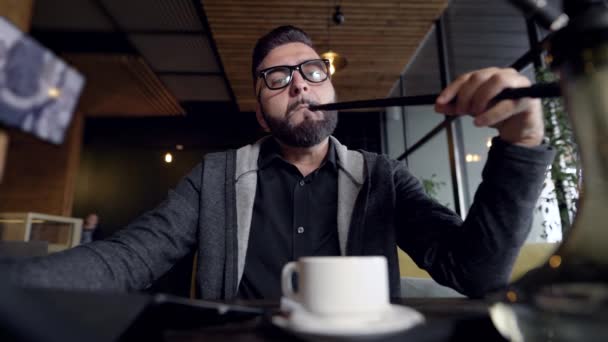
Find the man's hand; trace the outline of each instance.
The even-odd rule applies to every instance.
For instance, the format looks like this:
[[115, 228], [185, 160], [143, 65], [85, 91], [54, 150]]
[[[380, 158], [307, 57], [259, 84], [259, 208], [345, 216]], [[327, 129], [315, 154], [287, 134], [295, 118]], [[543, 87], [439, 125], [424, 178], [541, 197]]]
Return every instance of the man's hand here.
[[[443, 90], [437, 100], [435, 106], [435, 111], [449, 115], [471, 115], [475, 118], [474, 123], [477, 127], [486, 126], [497, 128], [502, 140], [518, 145], [531, 147], [539, 145], [542, 141], [544, 134], [544, 126], [540, 99], [525, 98], [517, 100], [505, 100], [492, 104], [491, 99], [507, 88], [529, 87], [532, 83], [524, 76], [512, 69], [487, 68], [464, 74], [458, 78]], [[456, 104], [450, 104], [451, 100], [457, 96]]]

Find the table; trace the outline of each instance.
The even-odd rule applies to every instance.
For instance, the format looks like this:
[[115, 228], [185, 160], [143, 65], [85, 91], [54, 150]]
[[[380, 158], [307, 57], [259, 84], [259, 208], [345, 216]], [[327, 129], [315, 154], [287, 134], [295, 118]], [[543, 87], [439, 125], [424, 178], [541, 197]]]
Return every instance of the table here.
[[[392, 301], [396, 304], [406, 305], [424, 313], [427, 323], [402, 333], [381, 338], [367, 338], [362, 340], [369, 341], [468, 341], [472, 340], [493, 341], [505, 341], [493, 327], [488, 314], [488, 303], [480, 300], [472, 300], [460, 298], [418, 298], [414, 299], [403, 299]], [[265, 317], [253, 319], [242, 322], [229, 323], [218, 326], [205, 327], [187, 331], [169, 330], [163, 332], [161, 340], [175, 342], [216, 341], [295, 341], [306, 340], [284, 331], [271, 325], [268, 319], [278, 308], [278, 303], [270, 301], [250, 301], [246, 302], [234, 302], [239, 304], [264, 308], [270, 313]], [[324, 339], [315, 338], [314, 341], [332, 341], [337, 339], [322, 338]]]
[[[283, 341], [302, 340], [289, 333], [270, 324], [271, 315], [278, 313], [279, 301], [240, 301], [226, 303], [248, 306], [247, 313], [243, 310], [222, 315], [217, 314], [217, 303], [191, 301], [186, 298], [105, 292], [73, 291], [45, 289], [19, 289], [8, 287], [0, 282], [0, 334], [9, 332], [9, 336], [20, 336], [22, 340], [110, 342], [118, 340], [151, 342], [156, 341], [182, 342], [207, 341]], [[505, 341], [495, 329], [489, 318], [487, 302], [462, 298], [413, 298], [394, 300], [394, 304], [406, 305], [423, 313], [427, 322], [402, 333], [380, 338], [360, 338], [356, 341], [468, 341], [472, 340], [491, 341]], [[251, 306], [264, 310], [250, 310]], [[332, 340], [315, 338], [314, 341]], [[5, 330], [10, 325], [12, 331]]]

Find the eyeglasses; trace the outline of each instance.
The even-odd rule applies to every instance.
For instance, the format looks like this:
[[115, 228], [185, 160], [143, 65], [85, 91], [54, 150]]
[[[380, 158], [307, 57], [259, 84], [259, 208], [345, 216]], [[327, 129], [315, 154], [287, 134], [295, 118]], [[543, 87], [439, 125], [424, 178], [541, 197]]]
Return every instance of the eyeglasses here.
[[287, 87], [291, 82], [293, 78], [293, 74], [294, 70], [298, 70], [303, 78], [308, 81], [314, 83], [320, 83], [328, 79], [330, 75], [329, 71], [330, 61], [327, 59], [315, 59], [302, 62], [298, 65], [292, 66], [284, 65], [271, 67], [260, 71], [258, 77], [263, 79], [267, 87], [272, 90], [277, 90]]

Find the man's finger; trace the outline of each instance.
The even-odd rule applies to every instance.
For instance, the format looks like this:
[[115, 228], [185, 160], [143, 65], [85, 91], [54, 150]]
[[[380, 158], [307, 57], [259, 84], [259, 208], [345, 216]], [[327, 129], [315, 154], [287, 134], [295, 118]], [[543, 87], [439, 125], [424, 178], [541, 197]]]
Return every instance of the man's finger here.
[[463, 84], [466, 83], [471, 74], [470, 73], [462, 75], [444, 89], [442, 91], [439, 95], [436, 101], [435, 106], [435, 110], [438, 112], [448, 114], [455, 114], [455, 105], [451, 105], [450, 102], [458, 93]]
[[484, 112], [475, 117], [474, 122], [475, 125], [480, 127], [487, 126], [494, 126], [514, 115], [522, 111], [522, 107], [526, 106], [522, 102], [527, 101], [524, 99], [519, 100], [505, 100], [501, 101], [496, 105]]
[[472, 111], [474, 115], [480, 114], [487, 110], [495, 104], [491, 101], [506, 88], [513, 88], [526, 87], [531, 85], [529, 79], [519, 74], [509, 75], [509, 68], [505, 72], [493, 75], [486, 84], [480, 87], [473, 100]]
[[[505, 89], [505, 83], [498, 81], [492, 82], [487, 82], [478, 88], [478, 90], [473, 97], [472, 101], [471, 109], [471, 113], [473, 116], [477, 116], [489, 110], [492, 105], [495, 105], [492, 101], [501, 91]], [[495, 78], [497, 76], [492, 76]]]
[[463, 84], [457, 96], [456, 112], [460, 114], [472, 114], [471, 108], [474, 103], [472, 101], [475, 95], [478, 91], [480, 87], [484, 85], [494, 75], [490, 72], [476, 72], [470, 76], [467, 82]]

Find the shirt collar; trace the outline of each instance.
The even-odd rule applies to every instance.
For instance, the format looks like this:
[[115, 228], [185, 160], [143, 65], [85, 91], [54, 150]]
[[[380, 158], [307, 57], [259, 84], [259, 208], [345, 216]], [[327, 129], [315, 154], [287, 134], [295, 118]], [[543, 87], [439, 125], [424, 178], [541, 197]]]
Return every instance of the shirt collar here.
[[[263, 169], [267, 167], [276, 160], [280, 160], [286, 163], [289, 163], [282, 157], [279, 143], [275, 139], [271, 137], [270, 139], [266, 139], [262, 144], [260, 148], [260, 153], [258, 159], [258, 168]], [[337, 170], [338, 165], [337, 164], [336, 153], [334, 144], [331, 139], [328, 140], [329, 145], [328, 152], [324, 160], [321, 164], [320, 168], [324, 166], [327, 162], [331, 168]]]

